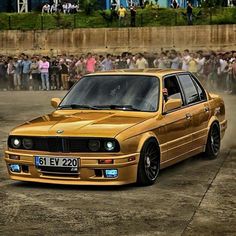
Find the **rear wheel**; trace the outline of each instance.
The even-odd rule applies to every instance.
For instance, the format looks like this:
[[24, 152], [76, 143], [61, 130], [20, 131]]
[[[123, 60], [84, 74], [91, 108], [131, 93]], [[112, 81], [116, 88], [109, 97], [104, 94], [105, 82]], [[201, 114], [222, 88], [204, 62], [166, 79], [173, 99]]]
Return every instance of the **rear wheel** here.
[[146, 186], [151, 185], [155, 182], [159, 173], [160, 167], [160, 157], [159, 148], [157, 142], [153, 139], [146, 141], [142, 149], [140, 154], [140, 158], [138, 166], [137, 183], [140, 185]]
[[218, 123], [216, 123], [216, 122], [212, 124], [210, 129], [209, 131], [207, 143], [206, 147], [205, 156], [210, 159], [215, 159], [218, 155], [220, 151], [220, 146], [221, 140], [220, 135], [220, 131]]

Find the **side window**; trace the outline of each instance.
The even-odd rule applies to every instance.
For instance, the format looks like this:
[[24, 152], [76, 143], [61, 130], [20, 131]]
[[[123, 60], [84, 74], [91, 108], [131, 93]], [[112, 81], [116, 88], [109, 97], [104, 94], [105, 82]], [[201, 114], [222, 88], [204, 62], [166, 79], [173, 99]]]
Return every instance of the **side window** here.
[[200, 101], [200, 97], [199, 96], [198, 91], [190, 75], [186, 74], [180, 74], [179, 76], [178, 74], [179, 80], [180, 82], [184, 91], [184, 92], [186, 99], [186, 103], [189, 104], [191, 104]]
[[183, 104], [183, 100], [180, 87], [177, 80], [176, 76], [169, 76], [165, 78], [164, 79], [164, 86], [167, 90], [168, 96], [167, 94], [167, 99], [180, 99], [182, 100], [182, 104]]
[[201, 101], [206, 100], [206, 94], [203, 88], [200, 86], [198, 81], [197, 80], [193, 75], [192, 78], [196, 87]]

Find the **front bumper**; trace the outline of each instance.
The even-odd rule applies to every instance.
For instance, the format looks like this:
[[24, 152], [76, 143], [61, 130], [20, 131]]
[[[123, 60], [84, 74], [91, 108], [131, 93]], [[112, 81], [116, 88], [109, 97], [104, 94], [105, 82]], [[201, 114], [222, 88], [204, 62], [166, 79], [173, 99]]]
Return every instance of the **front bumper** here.
[[[11, 179], [15, 180], [24, 181], [43, 183], [59, 184], [74, 185], [122, 185], [126, 184], [135, 183], [137, 178], [137, 169], [139, 158], [139, 153], [134, 153], [126, 155], [116, 154], [89, 153], [49, 153], [35, 152], [31, 151], [28, 153], [22, 150], [16, 151], [7, 150], [5, 153], [5, 159], [9, 174]], [[64, 157], [79, 158], [80, 162], [78, 172], [74, 175], [58, 174], [54, 172], [50, 173], [42, 171], [35, 166], [34, 156], [38, 156], [59, 157]], [[103, 171], [107, 169], [118, 169], [118, 176], [114, 178], [106, 178]], [[11, 164], [17, 164], [24, 168], [19, 172], [11, 172], [9, 165]], [[113, 164], [99, 164], [99, 160], [103, 159], [114, 159]], [[21, 158], [19, 160], [15, 160], [10, 158], [10, 156], [18, 156]]]

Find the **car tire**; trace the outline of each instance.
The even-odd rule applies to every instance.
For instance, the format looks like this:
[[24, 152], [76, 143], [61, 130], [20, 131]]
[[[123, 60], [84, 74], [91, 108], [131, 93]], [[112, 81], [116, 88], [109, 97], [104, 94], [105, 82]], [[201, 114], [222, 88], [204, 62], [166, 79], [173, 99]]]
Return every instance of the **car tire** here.
[[159, 173], [160, 167], [160, 153], [158, 144], [155, 139], [151, 139], [147, 141], [146, 141], [143, 146], [140, 154], [140, 158], [138, 166], [137, 180], [137, 184], [143, 186], [148, 186], [154, 184], [156, 180]]
[[221, 139], [220, 135], [220, 131], [219, 124], [215, 122], [211, 125], [209, 132], [206, 146], [205, 155], [208, 159], [215, 159], [219, 155], [220, 149]]

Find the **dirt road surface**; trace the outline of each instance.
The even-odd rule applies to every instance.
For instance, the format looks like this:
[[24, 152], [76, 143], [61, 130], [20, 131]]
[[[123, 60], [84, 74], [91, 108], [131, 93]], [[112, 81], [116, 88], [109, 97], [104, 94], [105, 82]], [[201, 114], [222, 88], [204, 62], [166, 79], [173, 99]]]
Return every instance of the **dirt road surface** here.
[[222, 150], [220, 156], [215, 160], [207, 160], [202, 156], [194, 157], [161, 171], [160, 175], [156, 184], [149, 187], [138, 187], [133, 185], [118, 187], [65, 186], [17, 182], [9, 180], [4, 161], [2, 150], [6, 140], [8, 132], [17, 125], [29, 119], [53, 111], [49, 104], [52, 97], [62, 97], [65, 92], [20, 92], [0, 92], [0, 235], [22, 236], [37, 235], [149, 235], [236, 235], [236, 136], [236, 95], [223, 95], [226, 103], [227, 118], [229, 123], [227, 132], [222, 144]]

